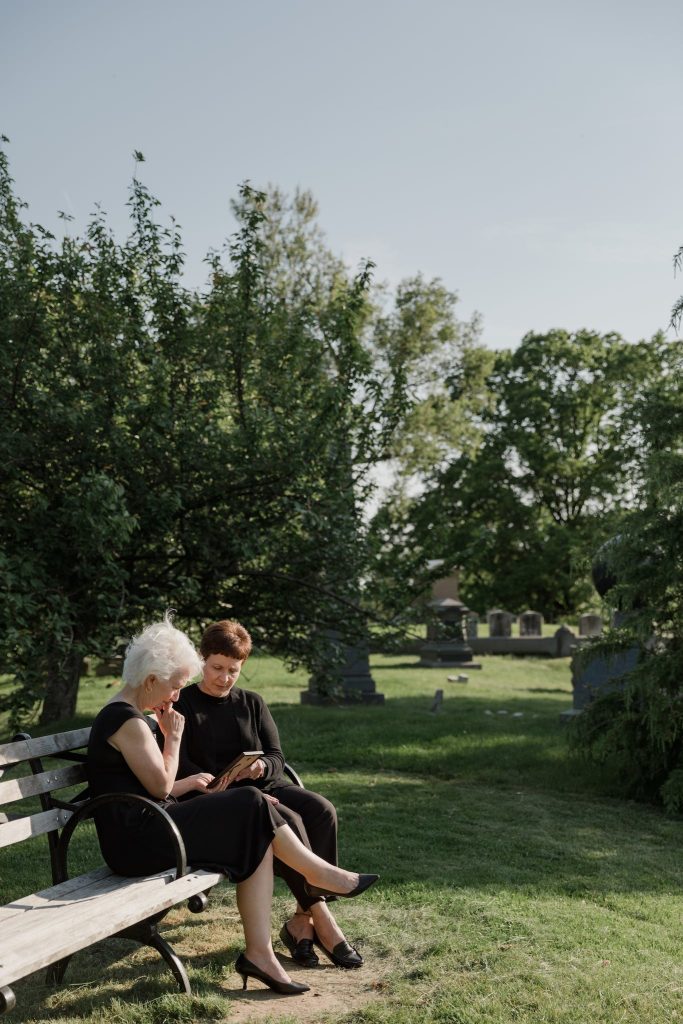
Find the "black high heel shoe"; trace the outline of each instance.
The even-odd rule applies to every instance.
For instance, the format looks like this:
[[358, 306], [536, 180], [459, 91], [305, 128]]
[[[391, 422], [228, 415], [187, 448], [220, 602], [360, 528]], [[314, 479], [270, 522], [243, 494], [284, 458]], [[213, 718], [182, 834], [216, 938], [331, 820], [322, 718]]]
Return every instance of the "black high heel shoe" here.
[[354, 889], [347, 893], [343, 893], [335, 892], [317, 887], [305, 882], [304, 889], [309, 896], [315, 896], [322, 897], [333, 896], [347, 898], [352, 898], [361, 894], [365, 891], [381, 877], [377, 874], [360, 874], [358, 884]]
[[313, 944], [318, 947], [335, 966], [345, 969], [353, 969], [360, 968], [364, 963], [363, 958], [354, 947], [344, 940], [335, 945], [331, 952], [324, 946], [315, 932], [314, 933]]
[[272, 977], [260, 969], [245, 957], [243, 953], [240, 953], [235, 963], [235, 970], [242, 978], [244, 991], [247, 987], [248, 978], [252, 977], [264, 983], [272, 990], [279, 994], [286, 995], [302, 994], [310, 990], [310, 986], [293, 982], [284, 983]]

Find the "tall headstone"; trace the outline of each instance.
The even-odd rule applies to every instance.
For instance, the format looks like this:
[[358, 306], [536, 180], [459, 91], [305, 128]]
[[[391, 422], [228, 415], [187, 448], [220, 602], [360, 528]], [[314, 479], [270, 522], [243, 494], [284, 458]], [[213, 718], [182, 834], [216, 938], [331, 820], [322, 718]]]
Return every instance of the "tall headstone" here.
[[528, 610], [521, 614], [519, 618], [519, 633], [521, 637], [538, 637], [542, 636], [543, 616], [538, 612]]
[[596, 614], [585, 614], [579, 617], [579, 636], [584, 637], [588, 637], [601, 635], [603, 627], [603, 621], [601, 616]]
[[471, 613], [466, 616], [465, 623], [465, 629], [467, 640], [478, 639], [478, 633], [479, 617], [476, 613]]
[[495, 609], [488, 612], [487, 616], [489, 628], [489, 633], [490, 637], [504, 637], [509, 638], [511, 635], [511, 629], [513, 617], [510, 613], [499, 609]]
[[561, 625], [556, 631], [554, 635], [556, 643], [556, 657], [568, 657], [572, 655], [577, 643], [577, 636], [565, 625]]
[[368, 646], [362, 642], [346, 643], [338, 630], [327, 630], [326, 634], [333, 648], [336, 648], [337, 662], [328, 668], [324, 675], [314, 675], [310, 677], [308, 689], [300, 693], [301, 704], [357, 703], [372, 704], [383, 704], [385, 699], [383, 694], [376, 692], [375, 683], [370, 671]]

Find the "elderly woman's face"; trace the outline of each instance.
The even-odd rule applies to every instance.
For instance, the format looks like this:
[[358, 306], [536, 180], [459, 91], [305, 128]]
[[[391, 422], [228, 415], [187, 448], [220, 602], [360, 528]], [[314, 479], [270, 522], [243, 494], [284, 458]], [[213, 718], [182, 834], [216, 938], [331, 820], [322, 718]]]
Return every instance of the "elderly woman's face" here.
[[223, 697], [227, 695], [239, 678], [243, 661], [232, 657], [221, 655], [208, 655], [204, 665], [202, 682], [198, 685], [202, 691], [213, 697]]
[[149, 678], [153, 681], [148, 692], [148, 709], [157, 711], [166, 710], [178, 700], [181, 688], [188, 682], [190, 675], [188, 670], [182, 669], [166, 680], [153, 676]]

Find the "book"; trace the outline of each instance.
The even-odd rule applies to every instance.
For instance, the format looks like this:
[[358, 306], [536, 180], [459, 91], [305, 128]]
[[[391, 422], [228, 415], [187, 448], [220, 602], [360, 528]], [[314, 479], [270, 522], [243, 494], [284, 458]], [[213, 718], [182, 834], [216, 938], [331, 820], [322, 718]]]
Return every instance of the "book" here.
[[264, 754], [262, 750], [255, 751], [246, 751], [242, 752], [223, 768], [207, 786], [207, 790], [212, 790], [224, 778], [228, 775], [228, 785], [232, 783], [237, 775]]

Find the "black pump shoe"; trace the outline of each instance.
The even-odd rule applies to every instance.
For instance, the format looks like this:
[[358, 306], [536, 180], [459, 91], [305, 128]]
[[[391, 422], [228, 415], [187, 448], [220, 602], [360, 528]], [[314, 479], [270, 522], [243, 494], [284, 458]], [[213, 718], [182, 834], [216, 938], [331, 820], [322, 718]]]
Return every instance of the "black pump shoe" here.
[[319, 960], [313, 949], [313, 940], [309, 939], [304, 939], [296, 940], [289, 931], [285, 922], [279, 934], [280, 938], [294, 961], [301, 966], [306, 967], [318, 967]]
[[235, 969], [243, 980], [243, 990], [247, 988], [248, 977], [252, 977], [264, 983], [272, 990], [279, 994], [286, 995], [302, 994], [310, 990], [310, 986], [294, 982], [284, 983], [272, 977], [260, 969], [246, 958], [243, 953], [240, 953], [235, 963]]
[[311, 885], [307, 881], [304, 885], [306, 893], [310, 896], [317, 896], [322, 897], [333, 896], [347, 898], [352, 898], [361, 894], [365, 891], [381, 877], [377, 874], [360, 874], [358, 884], [354, 889], [347, 893], [334, 892]]
[[363, 958], [354, 947], [344, 940], [335, 945], [334, 949], [330, 952], [323, 944], [315, 932], [314, 943], [336, 967], [347, 969], [353, 969], [361, 967], [364, 963]]

